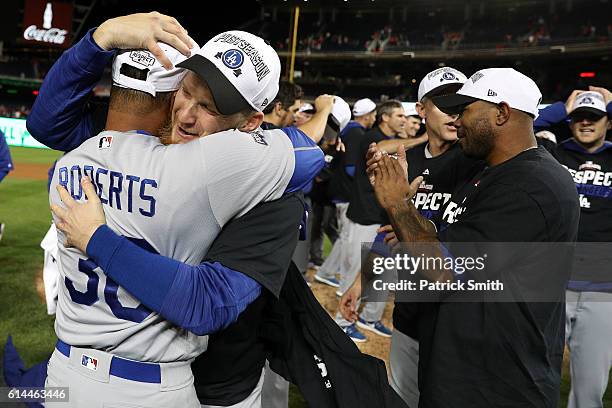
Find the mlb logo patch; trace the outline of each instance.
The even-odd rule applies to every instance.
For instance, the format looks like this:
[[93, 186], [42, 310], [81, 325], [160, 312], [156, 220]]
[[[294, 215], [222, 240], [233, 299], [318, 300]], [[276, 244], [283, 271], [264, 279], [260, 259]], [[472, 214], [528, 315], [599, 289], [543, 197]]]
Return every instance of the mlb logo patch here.
[[98, 361], [97, 359], [91, 357], [84, 354], [82, 356], [81, 365], [93, 371], [97, 371]]
[[99, 141], [99, 148], [102, 149], [110, 148], [112, 144], [113, 137], [111, 136], [104, 136], [106, 137], [101, 137]]

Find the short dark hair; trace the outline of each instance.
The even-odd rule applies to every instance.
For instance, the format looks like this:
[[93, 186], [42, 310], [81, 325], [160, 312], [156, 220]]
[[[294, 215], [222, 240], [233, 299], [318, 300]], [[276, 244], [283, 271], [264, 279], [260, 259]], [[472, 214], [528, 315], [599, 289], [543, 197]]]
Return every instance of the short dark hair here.
[[382, 121], [382, 117], [384, 114], [391, 115], [393, 111], [393, 109], [399, 108], [403, 108], [403, 106], [401, 102], [397, 100], [389, 100], [381, 104], [377, 109], [377, 122], [379, 125]]
[[298, 85], [285, 80], [281, 80], [279, 84], [279, 90], [275, 99], [264, 108], [263, 113], [266, 114], [271, 113], [277, 103], [280, 103], [282, 107], [286, 109], [293, 105], [296, 100], [303, 98], [304, 94], [302, 88]]
[[112, 110], [137, 114], [145, 114], [162, 107], [170, 102], [174, 92], [158, 92], [155, 97], [145, 92], [112, 85], [109, 103], [109, 109]]

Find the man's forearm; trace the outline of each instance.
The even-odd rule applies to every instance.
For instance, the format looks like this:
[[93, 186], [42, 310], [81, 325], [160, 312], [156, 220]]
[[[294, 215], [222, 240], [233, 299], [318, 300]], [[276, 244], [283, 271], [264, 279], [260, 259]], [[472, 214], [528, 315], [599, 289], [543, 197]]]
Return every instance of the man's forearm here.
[[[431, 221], [421, 215], [411, 201], [408, 200], [390, 208], [387, 211], [394, 229], [402, 247], [414, 256], [423, 256], [430, 259], [439, 258], [443, 256], [442, 246], [438, 239], [435, 228]], [[434, 268], [420, 271], [425, 278], [434, 281], [444, 281], [453, 279], [452, 271]], [[434, 262], [434, 265], [439, 263]]]
[[331, 110], [327, 109], [328, 110], [324, 110], [316, 112], [310, 120], [304, 124], [298, 127], [298, 128], [316, 143], [319, 143], [324, 134], [329, 114]]
[[407, 200], [392, 207], [387, 210], [389, 216], [395, 231], [400, 241], [404, 243], [421, 242], [438, 242], [435, 229], [431, 222], [420, 214], [411, 201]]
[[423, 143], [427, 141], [427, 136], [422, 136], [418, 138], [404, 139], [399, 139], [385, 140], [378, 143], [377, 146], [380, 150], [384, 151], [390, 154], [395, 154], [401, 145], [404, 149], [409, 149], [413, 147]]
[[565, 105], [563, 102], [557, 102], [550, 105], [543, 109], [539, 110], [539, 115], [534, 121], [534, 129], [538, 131], [545, 129], [564, 121], [567, 117], [567, 113]]

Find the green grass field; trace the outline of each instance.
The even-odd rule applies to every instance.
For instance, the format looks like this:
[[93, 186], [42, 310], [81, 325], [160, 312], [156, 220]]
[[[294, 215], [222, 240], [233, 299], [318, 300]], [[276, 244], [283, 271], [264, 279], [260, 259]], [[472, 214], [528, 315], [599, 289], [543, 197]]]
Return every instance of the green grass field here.
[[[0, 339], [2, 353], [8, 333], [13, 335], [13, 340], [28, 367], [45, 359], [52, 352], [55, 341], [53, 326], [54, 317], [46, 315], [46, 308], [36, 293], [35, 279], [42, 267], [43, 253], [39, 245], [51, 222], [46, 185], [46, 181], [37, 181], [13, 178], [9, 175], [0, 185], [0, 221], [6, 224], [5, 234], [0, 244]], [[51, 164], [61, 153], [54, 151], [29, 148], [11, 148], [11, 153], [16, 167], [21, 163], [44, 164]], [[290, 395], [290, 408], [306, 407], [305, 403], [298, 391], [292, 388]], [[569, 387], [567, 368], [565, 367], [562, 386], [562, 402], [564, 407]], [[612, 387], [608, 387], [608, 391], [604, 399], [604, 406], [612, 406]], [[325, 248], [329, 251], [329, 243]], [[0, 372], [2, 368], [0, 359]]]
[[61, 156], [62, 152], [48, 149], [29, 148], [19, 147], [10, 147], [11, 156], [14, 163], [37, 164], [47, 164], [50, 166], [57, 158]]
[[[6, 224], [5, 233], [0, 245], [0, 336], [3, 345], [8, 334], [12, 334], [16, 345], [22, 353], [27, 365], [31, 365], [44, 359], [53, 349], [55, 338], [53, 327], [53, 317], [46, 314], [46, 308], [41, 302], [36, 292], [35, 281], [36, 274], [41, 270], [43, 261], [42, 250], [39, 245], [51, 222], [47, 196], [47, 183], [43, 181], [16, 179], [9, 174], [0, 185], [0, 221]], [[20, 163], [50, 164], [61, 154], [55, 151], [26, 148], [11, 148], [11, 154], [17, 167]]]

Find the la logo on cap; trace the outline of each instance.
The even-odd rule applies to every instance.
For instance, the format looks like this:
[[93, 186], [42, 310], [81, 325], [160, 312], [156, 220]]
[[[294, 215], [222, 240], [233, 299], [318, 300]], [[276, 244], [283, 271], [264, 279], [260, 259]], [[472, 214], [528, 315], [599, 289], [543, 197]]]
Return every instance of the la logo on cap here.
[[440, 82], [444, 81], [445, 80], [454, 80], [456, 79], [455, 75], [451, 72], [445, 72], [442, 76], [440, 80]]
[[222, 54], [221, 58], [225, 66], [232, 69], [239, 68], [243, 64], [244, 60], [244, 54], [240, 50], [234, 49], [229, 49]]
[[239, 67], [243, 64], [244, 60], [244, 56], [242, 52], [235, 49], [231, 49], [224, 52], [223, 53], [219, 52], [215, 54], [215, 58], [220, 59], [226, 67], [231, 68], [235, 77], [239, 77], [242, 73], [242, 71]]

